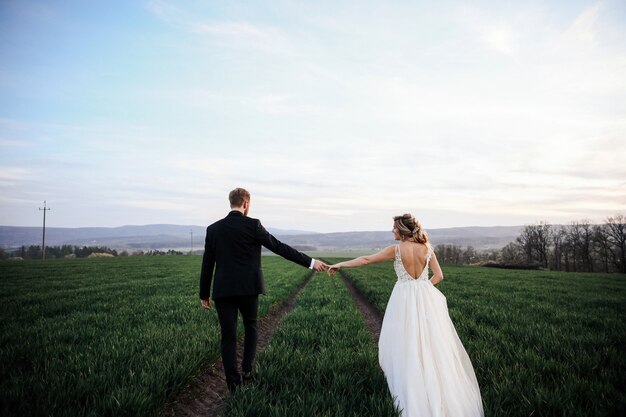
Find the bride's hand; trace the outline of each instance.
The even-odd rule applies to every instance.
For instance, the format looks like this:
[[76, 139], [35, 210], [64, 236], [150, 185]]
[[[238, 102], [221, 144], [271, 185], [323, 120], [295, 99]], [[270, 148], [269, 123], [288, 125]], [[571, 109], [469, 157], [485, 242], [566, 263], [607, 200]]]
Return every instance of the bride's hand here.
[[335, 264], [333, 265], [329, 265], [327, 271], [328, 276], [334, 276], [334, 275], [341, 267], [341, 265], [339, 264]]

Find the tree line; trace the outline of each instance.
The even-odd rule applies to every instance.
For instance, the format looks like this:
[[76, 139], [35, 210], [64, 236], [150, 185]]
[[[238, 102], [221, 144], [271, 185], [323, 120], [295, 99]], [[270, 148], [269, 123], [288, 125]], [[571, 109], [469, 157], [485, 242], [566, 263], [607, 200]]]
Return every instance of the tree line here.
[[603, 224], [594, 224], [588, 219], [574, 221], [567, 225], [555, 225], [545, 222], [524, 226], [516, 240], [499, 250], [478, 251], [471, 246], [464, 247], [456, 245], [437, 245], [434, 249], [439, 262], [451, 264], [477, 264], [487, 266], [524, 269], [537, 269], [541, 268], [569, 272], [617, 272], [626, 273], [626, 216], [618, 214], [607, 218]]
[[[46, 246], [46, 258], [50, 259], [61, 258], [86, 258], [93, 254], [109, 254], [113, 256], [151, 256], [174, 255], [182, 255], [183, 252], [170, 249], [166, 251], [154, 250], [150, 250], [145, 252], [140, 250], [131, 252], [125, 250], [119, 251], [103, 246], [79, 246], [73, 245], [51, 246]], [[7, 252], [0, 247], [0, 259], [16, 258], [29, 259], [42, 259], [42, 251], [40, 245], [31, 245], [29, 246], [22, 246], [15, 250]]]
[[[567, 225], [555, 225], [545, 222], [524, 226], [516, 239], [502, 248], [480, 251], [471, 246], [464, 247], [450, 244], [435, 245], [434, 249], [440, 263], [453, 264], [475, 264], [487, 266], [524, 269], [536, 269], [540, 268], [570, 272], [617, 272], [626, 273], [626, 217], [620, 214], [606, 218], [603, 224], [594, 224], [588, 219], [574, 221]], [[78, 257], [83, 259], [95, 253], [106, 253], [115, 256], [139, 256], [182, 255], [183, 252], [173, 250], [163, 251], [156, 250], [127, 252], [126, 250], [119, 252], [108, 247], [65, 245], [61, 246], [46, 246], [46, 258]], [[0, 259], [13, 258], [42, 259], [41, 246], [32, 245], [27, 247], [23, 246], [11, 252], [7, 252], [0, 247]]]
[[516, 241], [510, 243], [502, 249], [502, 258], [505, 263], [517, 263], [536, 264], [543, 268], [561, 271], [584, 272], [617, 272], [626, 273], [626, 219], [624, 215], [619, 214], [607, 218], [603, 224], [593, 224], [590, 220], [586, 219], [575, 221], [568, 225], [553, 225], [546, 222], [524, 226]]

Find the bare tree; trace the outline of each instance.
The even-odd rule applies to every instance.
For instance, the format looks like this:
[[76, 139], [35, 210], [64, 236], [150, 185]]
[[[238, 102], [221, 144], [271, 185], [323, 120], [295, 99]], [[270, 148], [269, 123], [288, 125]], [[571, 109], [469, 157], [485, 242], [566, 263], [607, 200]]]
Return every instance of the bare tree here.
[[521, 247], [526, 258], [526, 263], [529, 264], [533, 263], [534, 232], [532, 225], [527, 225], [522, 228], [520, 235], [517, 237], [516, 241]]
[[525, 225], [517, 239], [517, 243], [521, 246], [526, 257], [526, 263], [529, 264], [537, 263], [546, 268], [548, 268], [550, 248], [552, 237], [552, 225], [546, 222], [540, 222], [535, 225]]
[[563, 266], [563, 257], [565, 249], [565, 242], [567, 235], [566, 229], [561, 225], [555, 227], [552, 234], [553, 252], [553, 266], [555, 270], [562, 270]]
[[496, 249], [488, 249], [479, 253], [479, 255], [483, 260], [488, 261], [496, 261], [499, 259], [500, 255], [500, 250]]
[[532, 245], [532, 249], [536, 252], [539, 263], [545, 268], [549, 267], [548, 266], [548, 260], [549, 250], [552, 238], [552, 226], [546, 222], [540, 222], [539, 224], [532, 226], [531, 230], [533, 234]]
[[579, 222], [581, 232], [580, 237], [580, 241], [581, 255], [585, 271], [592, 272], [594, 271], [593, 258], [592, 259], [593, 245], [593, 226], [590, 219], [584, 219]]
[[607, 229], [606, 225], [593, 225], [593, 243], [594, 253], [600, 261], [602, 266], [603, 266], [604, 272], [609, 272], [610, 270], [609, 262], [612, 254], [611, 245], [606, 229]]
[[475, 263], [479, 260], [479, 256], [477, 252], [473, 246], [467, 246], [467, 247], [464, 252], [463, 250], [462, 257], [462, 263], [467, 264]]
[[463, 252], [462, 247], [455, 245], [437, 245], [435, 248], [435, 253], [439, 262], [443, 263], [454, 264], [461, 264], [463, 260], [462, 255]]
[[579, 256], [578, 243], [578, 229], [571, 224], [564, 227], [565, 235], [565, 239], [563, 243], [563, 250], [565, 265], [565, 270], [568, 272], [574, 272], [578, 271], [579, 264], [578, 260]]
[[440, 244], [435, 246], [434, 251], [439, 262], [442, 263], [446, 263], [445, 252], [445, 245]]
[[592, 224], [591, 220], [587, 219], [572, 222], [565, 226], [558, 225], [554, 226], [544, 222], [524, 226], [516, 240], [501, 249], [499, 258], [502, 262], [510, 264], [531, 263], [538, 263], [544, 267], [550, 267], [556, 270], [593, 272], [597, 270], [626, 272], [626, 217], [620, 214], [607, 218], [605, 225]]
[[591, 223], [587, 218], [579, 221], [573, 221], [568, 229], [568, 243], [572, 251], [572, 255], [574, 271], [582, 271], [593, 272], [593, 261], [591, 256], [592, 252], [592, 243], [593, 231]]
[[623, 214], [619, 214], [607, 218], [606, 222], [608, 238], [612, 244], [617, 256], [615, 256], [616, 260], [615, 265], [618, 271], [624, 273], [626, 272], [626, 218]]
[[522, 246], [516, 242], [511, 242], [502, 248], [501, 253], [501, 258], [502, 262], [511, 265], [520, 264], [524, 262], [524, 254]]
[[454, 264], [461, 264], [462, 262], [461, 256], [462, 252], [462, 250], [460, 246], [454, 245], [449, 245], [449, 254], [450, 262]]

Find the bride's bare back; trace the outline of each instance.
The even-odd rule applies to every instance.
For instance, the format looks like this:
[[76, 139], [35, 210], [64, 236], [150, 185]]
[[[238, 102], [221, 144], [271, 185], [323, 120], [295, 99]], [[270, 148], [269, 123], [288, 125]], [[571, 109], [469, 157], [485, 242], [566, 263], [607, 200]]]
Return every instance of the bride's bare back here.
[[418, 278], [424, 270], [426, 266], [426, 260], [428, 255], [429, 247], [425, 244], [410, 242], [404, 242], [399, 244], [401, 260], [405, 270], [414, 278]]

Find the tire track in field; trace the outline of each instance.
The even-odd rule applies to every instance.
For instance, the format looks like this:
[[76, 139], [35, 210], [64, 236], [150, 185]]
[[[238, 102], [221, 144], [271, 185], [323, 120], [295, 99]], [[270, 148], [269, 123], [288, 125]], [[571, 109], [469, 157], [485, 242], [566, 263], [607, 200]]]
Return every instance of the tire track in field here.
[[[224, 374], [223, 362], [220, 356], [214, 365], [209, 367], [198, 375], [181, 391], [176, 400], [165, 405], [159, 415], [163, 417], [179, 416], [200, 417], [204, 416], [211, 417], [219, 416], [223, 409], [223, 404], [229, 393]], [[283, 318], [294, 308], [295, 302], [312, 277], [315, 272], [311, 272], [288, 299], [279, 304], [273, 305], [265, 316], [259, 320], [258, 327], [257, 356], [260, 351], [266, 348], [272, 336], [278, 328]], [[243, 336], [238, 339], [237, 359], [240, 364], [243, 356]]]
[[364, 319], [366, 327], [377, 350], [378, 348], [378, 342], [382, 325], [383, 316], [358, 288], [356, 288], [350, 279], [339, 269], [339, 274], [348, 289], [353, 300], [357, 308]]

